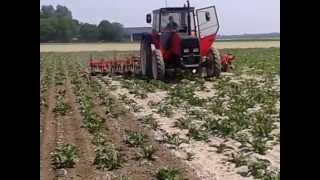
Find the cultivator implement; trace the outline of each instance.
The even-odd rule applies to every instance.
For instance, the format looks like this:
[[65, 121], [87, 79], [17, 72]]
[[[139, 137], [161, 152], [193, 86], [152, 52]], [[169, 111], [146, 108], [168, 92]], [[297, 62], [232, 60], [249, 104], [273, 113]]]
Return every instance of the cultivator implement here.
[[[92, 55], [89, 61], [89, 67], [91, 75], [102, 74], [104, 75], [109, 74], [140, 74], [141, 70], [141, 66], [140, 57], [138, 56], [131, 56], [123, 58], [121, 58], [113, 57], [112, 59], [104, 58], [93, 58]], [[231, 69], [233, 69], [232, 63], [235, 59], [235, 56], [231, 54], [221, 54], [221, 71], [223, 72], [227, 72]]]
[[223, 54], [222, 53], [221, 58], [222, 72], [227, 72], [231, 69], [233, 69], [232, 63], [235, 59], [235, 56], [229, 53], [227, 54]]
[[132, 57], [128, 57], [120, 59], [115, 57], [111, 59], [103, 58], [90, 58], [89, 63], [90, 72], [92, 75], [99, 74], [120, 74], [135, 73], [139, 71], [140, 67], [140, 57], [136, 56], [130, 56]]

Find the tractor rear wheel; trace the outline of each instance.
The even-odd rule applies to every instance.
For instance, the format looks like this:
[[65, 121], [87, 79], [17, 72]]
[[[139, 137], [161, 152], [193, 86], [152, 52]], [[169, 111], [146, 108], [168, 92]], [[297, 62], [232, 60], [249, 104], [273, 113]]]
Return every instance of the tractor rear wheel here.
[[220, 54], [218, 50], [214, 48], [211, 48], [208, 57], [208, 61], [206, 69], [207, 71], [207, 77], [211, 77], [216, 76], [214, 77], [219, 77], [221, 73], [221, 58]]
[[158, 80], [163, 80], [165, 77], [165, 65], [164, 63], [162, 54], [160, 50], [155, 49], [152, 53], [152, 69], [153, 79]]
[[143, 76], [152, 77], [152, 58], [151, 43], [146, 40], [148, 39], [144, 38], [141, 41], [140, 47], [140, 51], [141, 65], [140, 63], [141, 72]]

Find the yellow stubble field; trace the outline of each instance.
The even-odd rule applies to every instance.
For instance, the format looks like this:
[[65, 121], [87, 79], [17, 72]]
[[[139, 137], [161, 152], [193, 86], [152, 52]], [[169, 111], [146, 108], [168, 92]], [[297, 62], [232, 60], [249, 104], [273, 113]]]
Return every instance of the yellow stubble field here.
[[[40, 52], [68, 52], [99, 51], [138, 51], [140, 47], [139, 43], [53, 43], [48, 43], [46, 44], [40, 44]], [[280, 47], [280, 41], [232, 41], [230, 42], [217, 42], [215, 43], [215, 47], [219, 49], [224, 49], [245, 48], [263, 48], [276, 47]]]

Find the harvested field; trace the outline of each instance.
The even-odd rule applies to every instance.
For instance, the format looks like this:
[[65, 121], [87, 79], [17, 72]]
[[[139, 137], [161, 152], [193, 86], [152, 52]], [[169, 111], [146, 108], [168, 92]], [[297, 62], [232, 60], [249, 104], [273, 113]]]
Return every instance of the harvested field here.
[[95, 180], [124, 179], [136, 180], [153, 179], [161, 179], [160, 173], [163, 179], [166, 173], [178, 177], [191, 180], [201, 179], [205, 180], [280, 179], [280, 106], [280, 48], [249, 48], [247, 49], [226, 49], [222, 51], [233, 53], [237, 58], [232, 72], [222, 74], [221, 78], [204, 79], [197, 76], [179, 75], [173, 80], [160, 81], [148, 80], [138, 77], [119, 75], [96, 76], [90, 77], [87, 73], [87, 63], [91, 54], [97, 57], [125, 56], [139, 53], [135, 51], [110, 52], [106, 51], [96, 52], [81, 52], [41, 53], [40, 76], [41, 87], [40, 116], [41, 159], [40, 163], [41, 179], [91, 179]]
[[[40, 44], [40, 52], [66, 52], [95, 51], [138, 51], [140, 47], [138, 43], [77, 43], [73, 44]], [[231, 48], [263, 48], [276, 47], [280, 47], [280, 41], [232, 41], [230, 42], [215, 42], [215, 46], [220, 49]]]

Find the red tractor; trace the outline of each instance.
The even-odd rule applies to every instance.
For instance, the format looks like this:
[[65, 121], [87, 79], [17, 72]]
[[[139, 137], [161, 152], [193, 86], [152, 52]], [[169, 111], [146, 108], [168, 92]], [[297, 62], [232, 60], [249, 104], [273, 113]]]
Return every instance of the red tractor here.
[[224, 55], [220, 55], [218, 50], [212, 47], [219, 29], [219, 24], [215, 7], [213, 6], [195, 10], [195, 8], [190, 6], [187, 0], [187, 6], [181, 7], [171, 7], [158, 9], [153, 11], [153, 15], [149, 14], [146, 15], [146, 22], [150, 24], [153, 19], [152, 26], [152, 33], [145, 33], [142, 35], [140, 51], [141, 65], [141, 74], [150, 78], [162, 80], [165, 77], [168, 70], [175, 70], [180, 69], [191, 70], [193, 73], [205, 71], [207, 77], [219, 76], [222, 71], [226, 71], [234, 58], [231, 54]]

